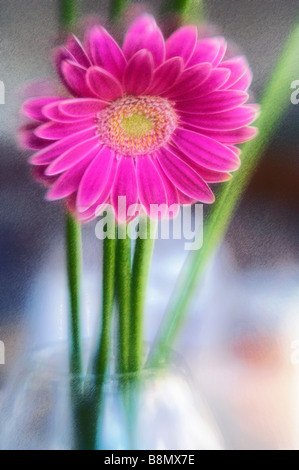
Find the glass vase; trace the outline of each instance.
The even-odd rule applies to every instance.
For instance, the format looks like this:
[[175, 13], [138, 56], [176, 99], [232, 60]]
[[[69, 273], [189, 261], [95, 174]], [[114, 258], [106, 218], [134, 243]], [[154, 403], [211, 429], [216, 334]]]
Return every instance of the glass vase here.
[[222, 446], [218, 431], [208, 410], [193, 392], [191, 379], [180, 361], [176, 360], [168, 368], [144, 369], [138, 374], [120, 375], [109, 373], [105, 379], [87, 374], [83, 377], [70, 377], [67, 372], [67, 348], [56, 345], [30, 354], [19, 364], [4, 391], [0, 412], [0, 450], [221, 450]]

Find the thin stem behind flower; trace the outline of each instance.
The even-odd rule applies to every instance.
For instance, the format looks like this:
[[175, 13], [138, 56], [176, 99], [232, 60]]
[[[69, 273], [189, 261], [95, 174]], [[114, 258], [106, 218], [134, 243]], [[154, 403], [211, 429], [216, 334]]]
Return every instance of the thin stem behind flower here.
[[203, 16], [203, 0], [168, 0], [167, 2], [163, 2], [162, 11], [163, 14], [171, 13], [176, 15], [181, 18], [181, 23], [190, 22], [192, 23], [201, 21]]
[[170, 12], [180, 14], [182, 15], [186, 13], [186, 12], [190, 6], [192, 0], [169, 0], [165, 2], [163, 2], [163, 4], [162, 9], [163, 13], [168, 13]]
[[109, 16], [111, 21], [117, 21], [119, 18], [120, 20], [121, 15], [126, 7], [129, 3], [129, 0], [110, 0], [110, 12]]
[[77, 0], [60, 0], [59, 3], [59, 12], [60, 24], [63, 29], [69, 29], [72, 27], [76, 20], [78, 16], [79, 5], [79, 1]]

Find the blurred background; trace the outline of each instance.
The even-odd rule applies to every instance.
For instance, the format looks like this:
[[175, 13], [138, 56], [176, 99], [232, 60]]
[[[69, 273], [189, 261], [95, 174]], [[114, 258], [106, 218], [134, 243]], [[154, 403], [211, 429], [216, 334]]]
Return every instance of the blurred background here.
[[[290, 103], [289, 108], [242, 201], [224, 242], [208, 271], [204, 284], [196, 295], [188, 320], [177, 347], [192, 371], [196, 391], [206, 398], [224, 437], [228, 449], [278, 449], [299, 448], [299, 359], [299, 294], [299, 107]], [[6, 345], [6, 366], [0, 366], [0, 392], [13, 368], [14, 362], [27, 350], [65, 337], [67, 331], [65, 281], [63, 246], [64, 219], [60, 204], [44, 202], [44, 190], [32, 181], [26, 153], [17, 148], [14, 135], [21, 121], [19, 114], [22, 90], [26, 82], [54, 75], [49, 58], [52, 47], [59, 43], [57, 0], [0, 1], [0, 79], [5, 85], [5, 105], [0, 105], [0, 339]], [[206, 20], [215, 25], [215, 29], [240, 47], [247, 56], [254, 72], [253, 92], [258, 96], [265, 85], [299, 11], [298, 0], [242, 0], [206, 0]], [[183, 242], [158, 240], [151, 275], [148, 300], [147, 331], [148, 341], [152, 340], [186, 253], [183, 249]], [[85, 336], [91, 335], [99, 297], [101, 244], [95, 237], [95, 223], [84, 226], [84, 288]], [[108, 7], [105, 1], [87, 0], [83, 2], [83, 14], [105, 16]], [[157, 12], [161, 2], [155, 0], [146, 3], [148, 11]], [[290, 83], [299, 77], [290, 77]]]

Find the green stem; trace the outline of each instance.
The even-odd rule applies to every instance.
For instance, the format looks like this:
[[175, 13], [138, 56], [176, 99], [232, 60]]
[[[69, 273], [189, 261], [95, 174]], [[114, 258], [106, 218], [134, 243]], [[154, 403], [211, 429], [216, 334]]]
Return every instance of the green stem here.
[[111, 339], [112, 319], [113, 315], [115, 283], [115, 271], [116, 247], [115, 232], [114, 234], [114, 238], [106, 238], [103, 243], [103, 276], [102, 299], [102, 306], [101, 327], [99, 347], [94, 363], [94, 367], [98, 380], [102, 381], [104, 379], [107, 369], [109, 357]]
[[205, 17], [205, 8], [204, 1], [202, 0], [190, 0], [189, 4], [186, 9], [184, 13], [184, 21], [188, 23], [200, 22], [204, 21]]
[[197, 22], [202, 20], [203, 12], [203, 0], [169, 0], [163, 3], [162, 10], [162, 14], [171, 13], [177, 15], [182, 18], [182, 23], [191, 21], [192, 22]]
[[[128, 365], [130, 334], [130, 325], [131, 303], [130, 293], [131, 291], [131, 241], [128, 235], [127, 226], [118, 226], [118, 233], [116, 257], [116, 280], [119, 316], [118, 323], [119, 327], [118, 346], [118, 373], [124, 373], [128, 372]], [[123, 235], [119, 235], [121, 231]]]
[[183, 15], [187, 12], [189, 7], [192, 2], [192, 0], [169, 0], [165, 2], [163, 2], [162, 11], [164, 13], [168, 13], [170, 12], [178, 14]]
[[[95, 355], [92, 359], [91, 370], [95, 377], [95, 381], [86, 381], [83, 388], [89, 391], [81, 397], [76, 415], [77, 425], [77, 431], [75, 435], [80, 450], [95, 450], [97, 446], [97, 437], [100, 443], [101, 422], [103, 408], [103, 386], [108, 368], [111, 339], [112, 322], [114, 302], [115, 278], [115, 254], [116, 250], [115, 229], [106, 235], [108, 237], [103, 240], [103, 273], [102, 296], [102, 308], [100, 338], [98, 348]], [[78, 395], [74, 398], [78, 400]]]
[[128, 4], [129, 2], [129, 0], [110, 0], [110, 14], [109, 16], [112, 22], [113, 20], [114, 22], [120, 19], [121, 15]]
[[78, 16], [79, 5], [79, 1], [77, 0], [60, 0], [59, 3], [59, 11], [60, 25], [65, 29], [70, 29], [74, 24]]
[[172, 346], [178, 335], [182, 324], [186, 316], [190, 302], [199, 282], [203, 276], [207, 265], [224, 236], [236, 209], [257, 165], [273, 136], [290, 102], [291, 84], [299, 75], [298, 49], [299, 39], [299, 25], [296, 25], [288, 41], [271, 79], [266, 88], [261, 101], [262, 112], [257, 122], [259, 134], [255, 139], [243, 145], [242, 166], [230, 182], [223, 185], [216, 198], [216, 202], [209, 215], [205, 228], [205, 238], [204, 247], [199, 251], [190, 253], [175, 288], [159, 332], [151, 358], [151, 363], [156, 364], [164, 357], [168, 348]]
[[70, 303], [70, 370], [73, 375], [79, 375], [82, 371], [81, 336], [80, 305], [80, 292], [81, 270], [81, 226], [71, 215], [67, 215], [66, 224], [67, 263], [68, 282]]
[[139, 237], [136, 242], [132, 274], [131, 295], [131, 299], [130, 340], [130, 347], [129, 364], [130, 372], [136, 372], [140, 370], [142, 366], [143, 352], [143, 327], [144, 311], [148, 278], [152, 257], [154, 244], [153, 229], [153, 222], [146, 218], [142, 218], [139, 222]]

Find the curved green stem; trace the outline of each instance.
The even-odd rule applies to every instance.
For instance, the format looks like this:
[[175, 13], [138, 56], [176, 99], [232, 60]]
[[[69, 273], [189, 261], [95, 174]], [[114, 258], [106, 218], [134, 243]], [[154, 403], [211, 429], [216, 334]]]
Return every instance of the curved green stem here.
[[129, 366], [130, 372], [136, 372], [140, 370], [142, 366], [143, 350], [143, 333], [144, 311], [148, 278], [152, 257], [154, 244], [153, 229], [154, 222], [146, 218], [141, 218], [139, 224], [139, 237], [136, 242], [132, 274], [131, 293], [131, 301], [130, 332], [130, 343]]
[[242, 166], [230, 182], [223, 185], [216, 198], [216, 202], [210, 212], [205, 228], [205, 239], [203, 248], [199, 251], [191, 253], [188, 258], [176, 285], [158, 335], [151, 357], [151, 364], [157, 364], [166, 355], [166, 351], [173, 345], [179, 333], [182, 324], [185, 319], [194, 292], [203, 276], [207, 265], [224, 236], [236, 209], [257, 165], [273, 136], [290, 102], [291, 84], [299, 75], [298, 49], [299, 39], [299, 25], [296, 25], [290, 37], [274, 72], [266, 88], [261, 101], [262, 112], [256, 124], [259, 129], [259, 135], [253, 140], [243, 145]]
[[82, 253], [81, 240], [81, 225], [70, 215], [66, 215], [66, 231], [67, 265], [68, 282], [70, 305], [70, 367], [72, 375], [77, 375], [81, 374], [82, 370], [81, 333], [80, 304], [81, 261]]
[[130, 293], [131, 291], [131, 241], [128, 235], [127, 226], [119, 226], [118, 230], [116, 258], [116, 284], [118, 304], [118, 310], [119, 314], [118, 321], [119, 328], [118, 345], [118, 373], [124, 373], [128, 372], [129, 343], [130, 341], [130, 325], [131, 303]]

